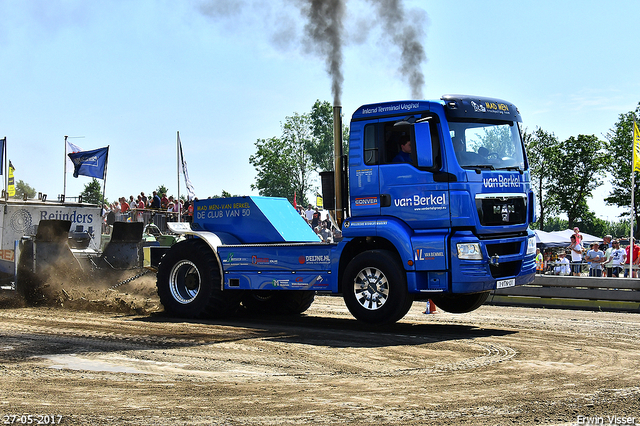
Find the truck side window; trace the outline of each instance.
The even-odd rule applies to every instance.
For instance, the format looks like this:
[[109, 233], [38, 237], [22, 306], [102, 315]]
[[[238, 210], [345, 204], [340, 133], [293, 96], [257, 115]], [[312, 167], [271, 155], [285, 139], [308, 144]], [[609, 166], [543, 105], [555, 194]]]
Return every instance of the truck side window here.
[[378, 164], [379, 160], [378, 150], [376, 142], [376, 127], [373, 123], [369, 125], [365, 126], [364, 135], [364, 164], [371, 165]]
[[[394, 159], [396, 159], [401, 150], [401, 144], [409, 138], [412, 148], [414, 143], [411, 136], [411, 125], [409, 124], [401, 126], [395, 126], [393, 122], [388, 122], [384, 127], [384, 141], [385, 157], [382, 163], [394, 163]], [[413, 161], [401, 161], [404, 162], [413, 163]]]

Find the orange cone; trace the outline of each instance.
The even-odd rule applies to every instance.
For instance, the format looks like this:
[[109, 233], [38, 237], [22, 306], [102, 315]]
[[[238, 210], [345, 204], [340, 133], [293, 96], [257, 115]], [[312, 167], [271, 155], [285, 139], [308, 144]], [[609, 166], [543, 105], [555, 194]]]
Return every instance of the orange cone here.
[[428, 299], [426, 304], [426, 308], [424, 312], [422, 313], [427, 314], [432, 314], [436, 313], [436, 306], [432, 301], [431, 299]]

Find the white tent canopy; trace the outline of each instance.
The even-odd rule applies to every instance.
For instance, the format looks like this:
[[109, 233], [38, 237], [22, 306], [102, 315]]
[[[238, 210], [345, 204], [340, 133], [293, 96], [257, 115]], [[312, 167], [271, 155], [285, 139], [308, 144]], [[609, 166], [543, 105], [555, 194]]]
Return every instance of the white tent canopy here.
[[[546, 231], [535, 230], [537, 247], [541, 248], [556, 247], [567, 247], [571, 244], [570, 237], [573, 234], [573, 230], [567, 229], [563, 231], [544, 232]], [[583, 245], [587, 247], [591, 244], [595, 242], [601, 243], [603, 240], [592, 235], [581, 232]]]

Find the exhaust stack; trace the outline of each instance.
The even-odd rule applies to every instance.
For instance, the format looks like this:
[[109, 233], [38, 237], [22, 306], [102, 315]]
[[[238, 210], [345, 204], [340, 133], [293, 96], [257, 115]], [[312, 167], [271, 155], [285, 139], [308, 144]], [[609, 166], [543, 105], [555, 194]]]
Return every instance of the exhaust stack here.
[[335, 204], [334, 217], [339, 227], [341, 228], [344, 217], [343, 195], [342, 192], [343, 186], [342, 182], [343, 172], [343, 159], [342, 142], [343, 138], [342, 129], [342, 120], [341, 115], [342, 107], [334, 104], [333, 109], [334, 137], [334, 176]]

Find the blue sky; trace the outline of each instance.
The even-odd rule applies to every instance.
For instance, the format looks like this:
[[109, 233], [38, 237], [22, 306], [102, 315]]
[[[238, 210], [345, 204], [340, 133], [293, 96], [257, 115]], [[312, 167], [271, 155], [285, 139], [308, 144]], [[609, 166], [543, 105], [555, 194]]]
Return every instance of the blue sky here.
[[[308, 112], [316, 99], [332, 101], [331, 84], [323, 59], [304, 40], [305, 19], [300, 12], [301, 0], [136, 0], [87, 1], [77, 0], [0, 0], [0, 135], [8, 138], [8, 157], [16, 168], [15, 176], [52, 198], [63, 192], [64, 136], [77, 137], [70, 141], [87, 150], [110, 145], [106, 192], [109, 199], [150, 192], [162, 183], [176, 196], [176, 130], [180, 133], [191, 179], [199, 198], [222, 193], [223, 189], [234, 194], [248, 195], [256, 173], [248, 161], [257, 139], [281, 135], [280, 124], [288, 114]], [[422, 89], [424, 99], [438, 99], [447, 92], [498, 97], [517, 104], [529, 131], [539, 126], [563, 139], [580, 134], [605, 135], [621, 114], [633, 110], [640, 100], [639, 56], [635, 52], [640, 2], [550, 1], [403, 1], [410, 22], [425, 30], [420, 38], [427, 58], [420, 67], [426, 81]], [[398, 69], [399, 53], [376, 18], [377, 12], [367, 0], [350, 0], [346, 3], [342, 103], [346, 122], [360, 104], [411, 98], [411, 91]], [[600, 202], [608, 188], [597, 190], [590, 206], [600, 217], [613, 219], [619, 211]], [[67, 196], [77, 195], [91, 179], [82, 176], [76, 179], [67, 174]]]

